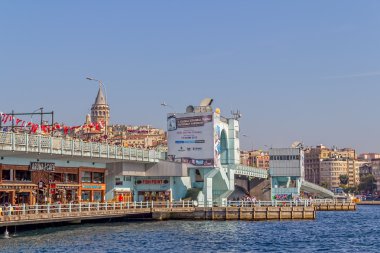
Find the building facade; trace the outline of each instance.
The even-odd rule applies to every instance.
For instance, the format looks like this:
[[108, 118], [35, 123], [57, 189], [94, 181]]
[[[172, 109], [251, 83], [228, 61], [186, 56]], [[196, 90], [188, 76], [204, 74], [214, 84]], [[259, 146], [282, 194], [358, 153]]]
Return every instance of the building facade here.
[[338, 149], [334, 148], [330, 149], [323, 145], [318, 145], [318, 146], [305, 149], [305, 179], [310, 182], [316, 184], [320, 185], [324, 181], [320, 178], [322, 177], [321, 172], [321, 163], [323, 160], [335, 158], [343, 158], [343, 159], [347, 158], [352, 160], [356, 160], [356, 154], [355, 150], [350, 148]]
[[241, 151], [240, 154], [240, 160], [242, 165], [255, 167], [258, 168], [269, 169], [269, 162], [270, 160], [269, 153], [264, 151], [259, 150], [255, 150], [253, 151]]
[[27, 158], [11, 159], [13, 158], [2, 157], [3, 159], [0, 165], [0, 205], [5, 203], [18, 204], [32, 204], [89, 202], [101, 202], [105, 201], [105, 170], [104, 165], [99, 164], [100, 167], [95, 167], [90, 163], [72, 161], [46, 160], [39, 159], [33, 160]]
[[274, 148], [269, 150], [270, 160], [271, 190], [271, 195], [272, 199], [281, 200], [290, 200], [296, 197], [300, 196], [301, 188], [302, 181], [304, 177], [304, 151], [300, 148]]
[[344, 158], [328, 158], [330, 159], [325, 159], [320, 162], [320, 177], [321, 183], [325, 186], [330, 189], [339, 188], [342, 184], [340, 177], [342, 175], [347, 175], [348, 179], [346, 186], [351, 187], [355, 187], [359, 185], [360, 181], [360, 167], [362, 167], [365, 162], [354, 160], [356, 159]]

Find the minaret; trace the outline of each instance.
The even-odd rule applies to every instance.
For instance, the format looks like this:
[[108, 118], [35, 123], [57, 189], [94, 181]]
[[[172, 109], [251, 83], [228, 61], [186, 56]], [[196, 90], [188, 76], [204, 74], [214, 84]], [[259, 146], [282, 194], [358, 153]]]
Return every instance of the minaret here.
[[106, 128], [108, 125], [109, 127], [110, 110], [105, 97], [101, 86], [99, 86], [99, 88], [97, 96], [94, 103], [91, 108], [91, 120], [93, 123], [100, 122], [104, 122]]

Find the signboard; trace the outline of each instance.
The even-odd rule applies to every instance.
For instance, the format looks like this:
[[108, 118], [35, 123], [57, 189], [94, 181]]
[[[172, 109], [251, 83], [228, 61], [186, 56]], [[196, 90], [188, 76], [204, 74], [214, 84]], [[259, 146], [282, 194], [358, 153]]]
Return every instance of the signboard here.
[[137, 184], [156, 184], [154, 185], [168, 184], [169, 182], [169, 181], [165, 179], [145, 179], [141, 180], [137, 180], [136, 183]]
[[168, 156], [169, 160], [180, 162], [189, 163], [195, 166], [214, 166], [214, 132], [213, 113], [207, 112], [209, 113], [195, 113], [173, 114], [169, 114], [167, 119], [168, 135]]
[[89, 189], [104, 190], [105, 188], [105, 186], [103, 185], [82, 185], [82, 189]]
[[31, 162], [30, 165], [30, 170], [33, 171], [43, 171], [54, 172], [55, 170], [55, 163], [41, 162]]

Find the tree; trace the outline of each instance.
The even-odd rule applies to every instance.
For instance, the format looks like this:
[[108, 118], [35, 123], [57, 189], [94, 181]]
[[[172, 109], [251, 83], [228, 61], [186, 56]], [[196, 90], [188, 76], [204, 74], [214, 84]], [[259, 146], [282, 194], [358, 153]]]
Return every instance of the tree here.
[[340, 183], [343, 185], [347, 185], [348, 183], [349, 178], [347, 174], [341, 174], [339, 177]]
[[360, 179], [359, 189], [360, 191], [369, 192], [373, 193], [373, 192], [377, 190], [376, 180], [372, 174], [368, 174], [370, 175], [365, 176]]

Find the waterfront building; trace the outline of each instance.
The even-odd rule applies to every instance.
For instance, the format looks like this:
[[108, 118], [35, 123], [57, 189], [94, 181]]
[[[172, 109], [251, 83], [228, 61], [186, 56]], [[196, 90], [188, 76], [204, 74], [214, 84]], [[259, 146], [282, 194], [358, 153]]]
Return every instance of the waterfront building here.
[[378, 191], [380, 191], [380, 159], [372, 159], [370, 165], [372, 170], [372, 174], [374, 177], [375, 178]]
[[304, 178], [304, 151], [300, 148], [273, 148], [269, 150], [270, 160], [271, 189], [271, 195], [272, 199], [283, 200], [289, 200], [300, 196], [302, 182]]
[[240, 163], [243, 165], [247, 166], [251, 166], [253, 165], [253, 161], [250, 156], [250, 152], [248, 151], [240, 151]]
[[361, 178], [365, 177], [369, 175], [373, 175], [373, 171], [372, 166], [370, 162], [367, 162], [363, 164], [359, 169], [359, 174], [360, 178]]
[[350, 187], [354, 187], [359, 185], [360, 181], [360, 167], [366, 163], [364, 162], [353, 159], [347, 158], [338, 157], [334, 158], [323, 159], [320, 163], [320, 176], [321, 184], [325, 185], [328, 188], [332, 189], [340, 187], [342, 184], [340, 177], [342, 175], [348, 175], [348, 181], [346, 186]]
[[124, 162], [107, 164], [108, 173], [107, 178], [107, 190], [106, 199], [116, 201], [167, 201], [178, 200], [182, 198], [186, 195], [187, 189], [191, 187], [190, 180], [188, 176], [187, 168], [186, 164], [164, 161], [160, 161], [159, 163], [153, 164], [146, 164], [128, 163]]
[[240, 154], [240, 160], [242, 165], [250, 166], [258, 168], [269, 169], [269, 162], [270, 158], [269, 157], [269, 153], [264, 151], [258, 150], [255, 150], [251, 151], [241, 151]]
[[308, 181], [318, 185], [322, 183], [321, 178], [321, 161], [325, 159], [336, 158], [334, 157], [346, 158], [354, 160], [356, 159], [356, 153], [354, 149], [348, 148], [340, 149], [334, 148], [330, 149], [323, 145], [317, 145], [319, 146], [305, 148], [305, 179]]
[[358, 159], [361, 160], [370, 161], [374, 159], [380, 159], [380, 154], [378, 153], [363, 153], [359, 155], [358, 154]]
[[50, 159], [29, 159], [26, 157], [15, 158], [11, 157], [2, 157], [0, 168], [0, 204], [9, 203], [14, 204], [57, 203], [55, 202], [66, 203], [84, 201], [105, 201], [105, 168], [97, 167], [90, 163], [71, 161], [65, 161]]
[[239, 123], [239, 113], [234, 114], [232, 118], [226, 118], [221, 116], [220, 109], [214, 109], [211, 107], [212, 99], [206, 99], [201, 102], [200, 106], [188, 106], [185, 113], [169, 113], [167, 119], [168, 141], [168, 160], [187, 164], [191, 183], [191, 186], [186, 195], [201, 202], [206, 202], [211, 205], [215, 201], [219, 202], [226, 201], [229, 196], [234, 190], [235, 168], [240, 164]]

